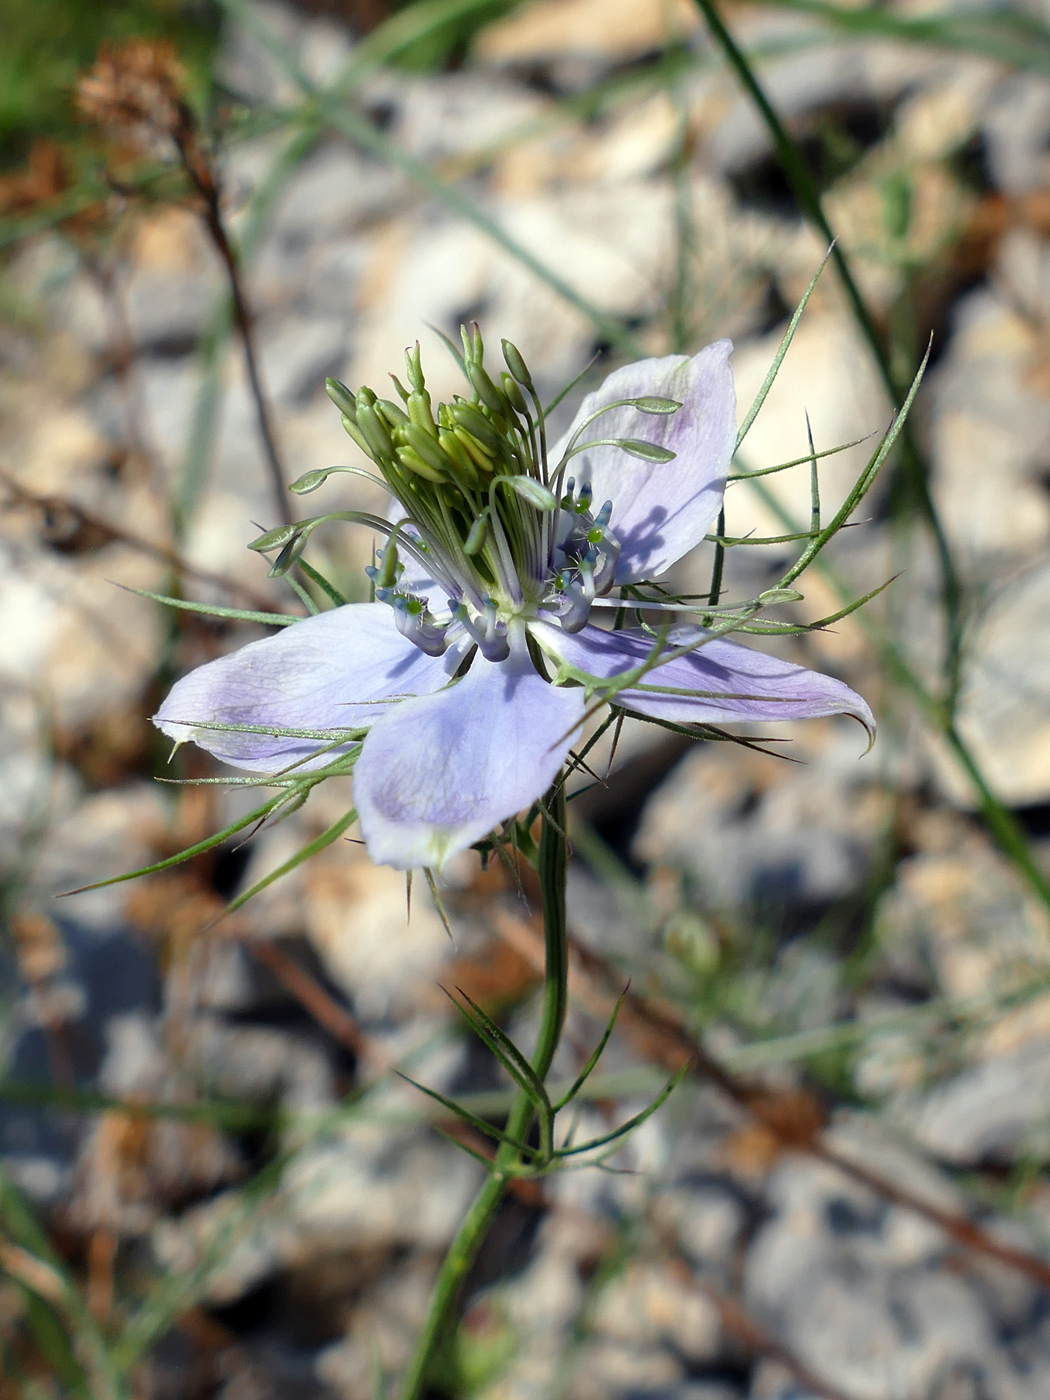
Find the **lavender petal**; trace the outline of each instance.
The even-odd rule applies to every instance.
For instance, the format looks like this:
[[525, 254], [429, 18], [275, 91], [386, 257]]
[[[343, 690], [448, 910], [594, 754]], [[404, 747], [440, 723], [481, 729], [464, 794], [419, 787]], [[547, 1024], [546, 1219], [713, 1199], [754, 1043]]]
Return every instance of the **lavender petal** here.
[[[669, 694], [642, 688], [629, 688], [619, 692], [614, 702], [637, 713], [678, 723], [791, 720], [847, 714], [857, 719], [874, 739], [877, 722], [864, 699], [839, 680], [727, 640], [714, 639], [687, 654], [654, 667], [641, 681], [641, 686], [664, 687], [694, 694]], [[606, 680], [640, 665], [652, 652], [656, 644], [652, 635], [633, 628], [609, 633], [590, 624], [574, 636], [549, 623], [533, 624], [531, 629], [545, 649], [577, 669]], [[671, 651], [705, 635], [699, 628], [677, 627], [666, 648]]]
[[429, 657], [398, 633], [390, 607], [376, 603], [349, 605], [313, 616], [196, 669], [175, 684], [153, 721], [166, 734], [180, 743], [191, 740], [228, 764], [245, 770], [272, 773], [296, 763], [298, 772], [321, 766], [346, 749], [330, 750], [325, 740], [208, 729], [207, 724], [246, 724], [290, 729], [342, 729], [369, 726], [390, 709], [394, 697], [428, 694], [446, 684], [463, 656], [462, 646], [439, 658]]
[[518, 636], [507, 660], [492, 664], [477, 654], [468, 673], [450, 689], [402, 704], [378, 721], [367, 737], [354, 776], [355, 800], [368, 850], [375, 861], [406, 869], [423, 866], [439, 869], [449, 857], [487, 835], [505, 819], [530, 806], [554, 781], [572, 741], [571, 731], [585, 710], [581, 688], [555, 688], [536, 672], [522, 636]]
[[591, 483], [595, 509], [608, 499], [613, 502], [611, 529], [623, 545], [614, 582], [629, 583], [658, 576], [703, 538], [718, 515], [736, 439], [736, 405], [732, 371], [728, 361], [732, 343], [722, 339], [690, 358], [679, 354], [640, 361], [614, 371], [599, 389], [586, 397], [570, 429], [549, 454], [553, 470], [578, 426], [605, 403], [648, 395], [679, 400], [683, 406], [673, 415], [656, 416], [628, 406], [609, 410], [585, 428], [582, 439], [634, 438], [653, 442], [676, 453], [675, 461], [654, 463], [638, 460], [616, 447], [595, 447], [570, 459], [566, 474]]

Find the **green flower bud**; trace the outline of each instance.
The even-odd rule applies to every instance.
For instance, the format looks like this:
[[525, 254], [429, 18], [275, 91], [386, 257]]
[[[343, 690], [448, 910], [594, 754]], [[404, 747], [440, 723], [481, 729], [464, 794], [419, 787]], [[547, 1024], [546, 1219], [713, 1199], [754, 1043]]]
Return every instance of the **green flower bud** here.
[[480, 329], [476, 320], [469, 329], [466, 325], [461, 325], [461, 338], [464, 350], [464, 358], [468, 367], [472, 364], [482, 364], [484, 355], [484, 347]]
[[354, 419], [356, 415], [356, 397], [348, 387], [335, 378], [326, 378], [326, 390], [329, 397], [344, 416]]
[[404, 441], [410, 447], [430, 466], [439, 473], [441, 479], [446, 479], [450, 464], [440, 446], [428, 432], [414, 423], [408, 423], [400, 430]]
[[401, 382], [397, 376], [392, 373], [389, 376], [392, 381], [399, 396], [407, 406], [409, 398], [409, 392]]
[[525, 399], [518, 384], [510, 374], [503, 372], [501, 376], [502, 386], [504, 395], [511, 405], [519, 414], [526, 415], [528, 411]]
[[389, 458], [393, 451], [393, 444], [385, 423], [373, 407], [366, 402], [362, 405], [359, 394], [357, 423], [369, 446], [371, 453], [376, 459]]
[[458, 425], [453, 431], [456, 438], [467, 452], [472, 460], [482, 472], [491, 473], [495, 468], [495, 462], [484, 446], [470, 433]]
[[381, 415], [391, 430], [403, 427], [410, 422], [408, 415], [393, 401], [384, 399], [376, 401], [375, 411]]
[[418, 393], [425, 393], [425, 380], [421, 365], [421, 356], [420, 345], [418, 340], [413, 347], [406, 350], [405, 355], [407, 375], [411, 389]]
[[476, 555], [483, 546], [488, 529], [488, 513], [483, 513], [474, 521], [464, 546], [464, 552], [469, 556]]
[[405, 445], [397, 448], [397, 457], [401, 464], [409, 471], [428, 480], [439, 484], [447, 481], [447, 476], [444, 472], [433, 469], [411, 446]]
[[473, 459], [452, 430], [443, 427], [438, 429], [438, 439], [441, 447], [454, 466], [458, 475], [466, 480], [471, 487], [478, 485], [478, 473]]
[[354, 420], [344, 413], [341, 417], [342, 427], [361, 449], [365, 454], [374, 460], [372, 450], [367, 440]]
[[501, 415], [506, 413], [507, 404], [503, 395], [493, 382], [480, 363], [475, 364], [467, 363], [467, 377], [482, 403], [493, 413]]
[[437, 437], [437, 429], [433, 419], [430, 396], [425, 390], [423, 391], [413, 391], [410, 395], [408, 401], [408, 411], [411, 421], [432, 437]]
[[291, 524], [276, 527], [260, 536], [248, 546], [252, 551], [266, 553], [279, 547], [285, 546], [291, 541], [295, 540], [302, 532], [302, 524]]
[[509, 340], [503, 339], [502, 346], [504, 357], [512, 376], [519, 384], [532, 391], [534, 386], [531, 375], [520, 351]]
[[452, 417], [457, 428], [462, 428], [478, 442], [484, 445], [490, 455], [498, 454], [501, 446], [501, 438], [497, 429], [475, 406], [460, 400], [455, 403], [452, 412]]

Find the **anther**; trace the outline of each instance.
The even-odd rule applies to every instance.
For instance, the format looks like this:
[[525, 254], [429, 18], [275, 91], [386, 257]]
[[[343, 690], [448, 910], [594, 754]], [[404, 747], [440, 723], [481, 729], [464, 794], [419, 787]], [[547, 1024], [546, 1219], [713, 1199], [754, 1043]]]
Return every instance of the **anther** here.
[[395, 623], [400, 633], [426, 654], [434, 657], [443, 655], [447, 648], [446, 627], [437, 623], [427, 609], [425, 600], [412, 595], [393, 594], [381, 600], [390, 602], [394, 612]]

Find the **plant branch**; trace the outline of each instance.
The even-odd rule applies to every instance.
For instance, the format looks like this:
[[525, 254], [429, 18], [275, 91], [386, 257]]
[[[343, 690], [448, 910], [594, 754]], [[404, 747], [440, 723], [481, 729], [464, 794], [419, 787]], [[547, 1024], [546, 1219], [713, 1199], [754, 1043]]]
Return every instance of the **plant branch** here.
[[[503, 1140], [489, 1173], [459, 1230], [439, 1271], [427, 1318], [416, 1345], [415, 1352], [402, 1383], [401, 1400], [418, 1400], [424, 1393], [431, 1362], [449, 1326], [465, 1280], [520, 1164], [520, 1154], [510, 1142]], [[539, 859], [545, 938], [542, 960], [545, 982], [542, 1023], [531, 1065], [539, 1081], [547, 1077], [562, 1031], [568, 999], [568, 954], [565, 897], [569, 845], [565, 833], [565, 797], [563, 784], [556, 783], [543, 812]], [[504, 1138], [525, 1142], [537, 1107], [529, 1093], [520, 1092], [505, 1125]]]
[[173, 131], [172, 136], [187, 174], [202, 202], [202, 219], [223, 265], [229, 285], [234, 321], [241, 339], [246, 369], [260, 437], [279, 519], [282, 524], [291, 524], [293, 519], [287, 487], [287, 478], [280, 458], [268, 400], [263, 387], [254, 335], [254, 321], [242, 280], [238, 257], [227, 233], [221, 210], [221, 187], [212, 167], [202, 150], [191, 114], [184, 106], [181, 111], [183, 119]]
[[121, 543], [139, 552], [168, 564], [178, 573], [218, 587], [232, 595], [239, 595], [258, 609], [269, 612], [275, 611], [272, 600], [232, 577], [200, 568], [192, 564], [171, 547], [128, 531], [86, 510], [75, 502], [62, 497], [34, 493], [21, 485], [13, 475], [0, 467], [0, 481], [17, 501], [55, 517], [65, 516], [74, 522], [78, 531], [83, 530], [99, 547], [107, 543]]

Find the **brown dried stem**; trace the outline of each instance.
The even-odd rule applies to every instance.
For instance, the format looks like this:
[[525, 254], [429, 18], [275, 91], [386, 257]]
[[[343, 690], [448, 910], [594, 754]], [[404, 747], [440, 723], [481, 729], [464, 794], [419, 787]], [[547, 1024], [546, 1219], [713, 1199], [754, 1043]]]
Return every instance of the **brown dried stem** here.
[[374, 1053], [367, 1038], [354, 1018], [300, 963], [272, 941], [258, 940], [244, 944], [255, 960], [267, 967], [280, 982], [285, 989], [334, 1039], [348, 1048], [360, 1059], [374, 1058]]
[[38, 494], [27, 489], [10, 473], [0, 467], [0, 481], [18, 502], [43, 512], [54, 521], [69, 520], [86, 536], [92, 546], [100, 547], [108, 543], [120, 543], [170, 565], [177, 573], [220, 588], [231, 595], [239, 596], [259, 611], [280, 612], [281, 608], [270, 598], [230, 576], [203, 569], [193, 565], [171, 547], [135, 534], [105, 520], [64, 497]]
[[263, 388], [254, 337], [254, 321], [243, 284], [237, 253], [228, 235], [222, 214], [221, 180], [201, 138], [196, 119], [185, 97], [185, 73], [171, 43], [134, 39], [118, 46], [103, 45], [94, 68], [79, 80], [76, 101], [83, 115], [128, 145], [156, 143], [156, 138], [170, 140], [199, 202], [198, 211], [225, 270], [229, 284], [234, 320], [240, 335], [259, 433], [281, 523], [291, 523], [291, 508], [267, 398]]

